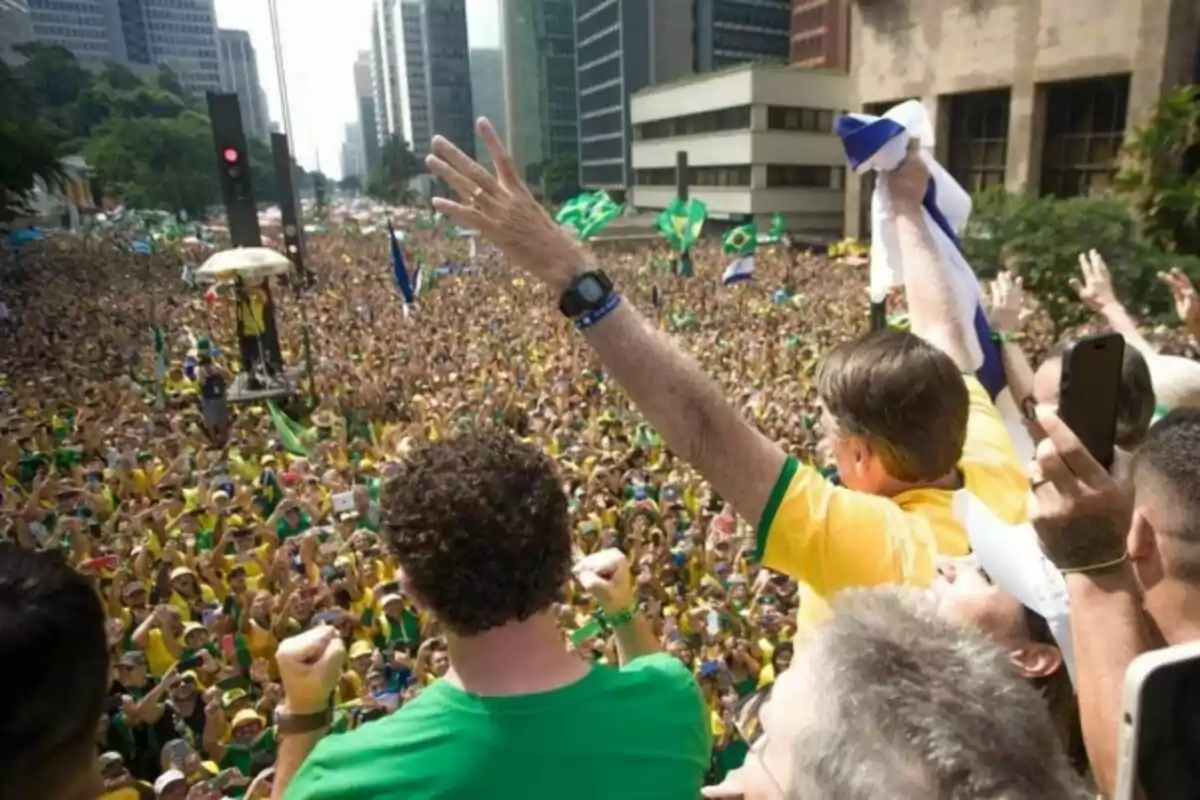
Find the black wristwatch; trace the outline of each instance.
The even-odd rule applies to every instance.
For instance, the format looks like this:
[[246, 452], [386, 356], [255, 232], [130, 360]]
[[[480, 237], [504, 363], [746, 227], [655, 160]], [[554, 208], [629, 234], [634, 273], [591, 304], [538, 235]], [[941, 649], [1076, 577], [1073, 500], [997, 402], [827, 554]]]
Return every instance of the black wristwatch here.
[[602, 307], [614, 292], [614, 283], [601, 269], [582, 273], [572, 281], [560, 299], [559, 308], [566, 317], [574, 319]]

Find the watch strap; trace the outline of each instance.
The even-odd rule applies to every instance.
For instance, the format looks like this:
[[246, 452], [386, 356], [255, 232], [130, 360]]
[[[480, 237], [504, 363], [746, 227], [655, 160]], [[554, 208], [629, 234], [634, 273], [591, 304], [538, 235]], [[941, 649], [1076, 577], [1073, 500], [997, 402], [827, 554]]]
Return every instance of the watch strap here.
[[281, 735], [294, 735], [314, 732], [332, 725], [333, 717], [333, 709], [331, 704], [322, 711], [308, 714], [296, 714], [286, 711], [281, 711], [276, 714], [276, 720], [277, 732]]
[[[597, 269], [582, 273], [574, 278], [560, 298], [559, 309], [567, 318], [576, 319], [603, 306], [611, 297], [615, 291], [613, 281], [601, 270]], [[603, 290], [603, 295], [593, 302], [588, 302], [580, 295], [579, 288], [581, 284], [590, 281], [596, 281]]]

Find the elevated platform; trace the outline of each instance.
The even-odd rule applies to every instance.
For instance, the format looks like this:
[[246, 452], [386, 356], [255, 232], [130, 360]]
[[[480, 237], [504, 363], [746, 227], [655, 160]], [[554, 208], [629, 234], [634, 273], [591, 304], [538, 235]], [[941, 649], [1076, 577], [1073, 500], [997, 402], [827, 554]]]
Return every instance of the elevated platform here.
[[285, 370], [282, 374], [269, 378], [263, 378], [257, 388], [252, 388], [248, 385], [250, 376], [240, 372], [227, 390], [227, 401], [232, 404], [260, 404], [270, 400], [283, 400], [300, 392], [300, 370]]

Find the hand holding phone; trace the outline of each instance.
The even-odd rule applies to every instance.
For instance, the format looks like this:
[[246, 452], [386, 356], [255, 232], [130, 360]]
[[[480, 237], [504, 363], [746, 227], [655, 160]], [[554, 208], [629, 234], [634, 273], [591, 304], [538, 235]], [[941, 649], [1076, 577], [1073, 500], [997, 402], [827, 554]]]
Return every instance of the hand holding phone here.
[[1112, 466], [1116, 444], [1116, 431], [1125, 347], [1124, 339], [1120, 334], [1102, 333], [1083, 337], [1068, 344], [1063, 353], [1058, 414], [1094, 458], [1107, 470]]

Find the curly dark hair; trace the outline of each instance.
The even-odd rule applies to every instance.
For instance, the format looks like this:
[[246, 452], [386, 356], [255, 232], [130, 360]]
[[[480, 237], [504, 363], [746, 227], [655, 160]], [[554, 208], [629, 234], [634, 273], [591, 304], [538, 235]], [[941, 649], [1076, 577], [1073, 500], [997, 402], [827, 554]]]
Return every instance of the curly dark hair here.
[[449, 629], [460, 635], [474, 635], [512, 621], [524, 620], [552, 605], [570, 573], [572, 554], [567, 499], [552, 461], [537, 447], [522, 443], [500, 427], [472, 429], [452, 438], [416, 448], [381, 490], [382, 533], [406, 573], [412, 589]]

